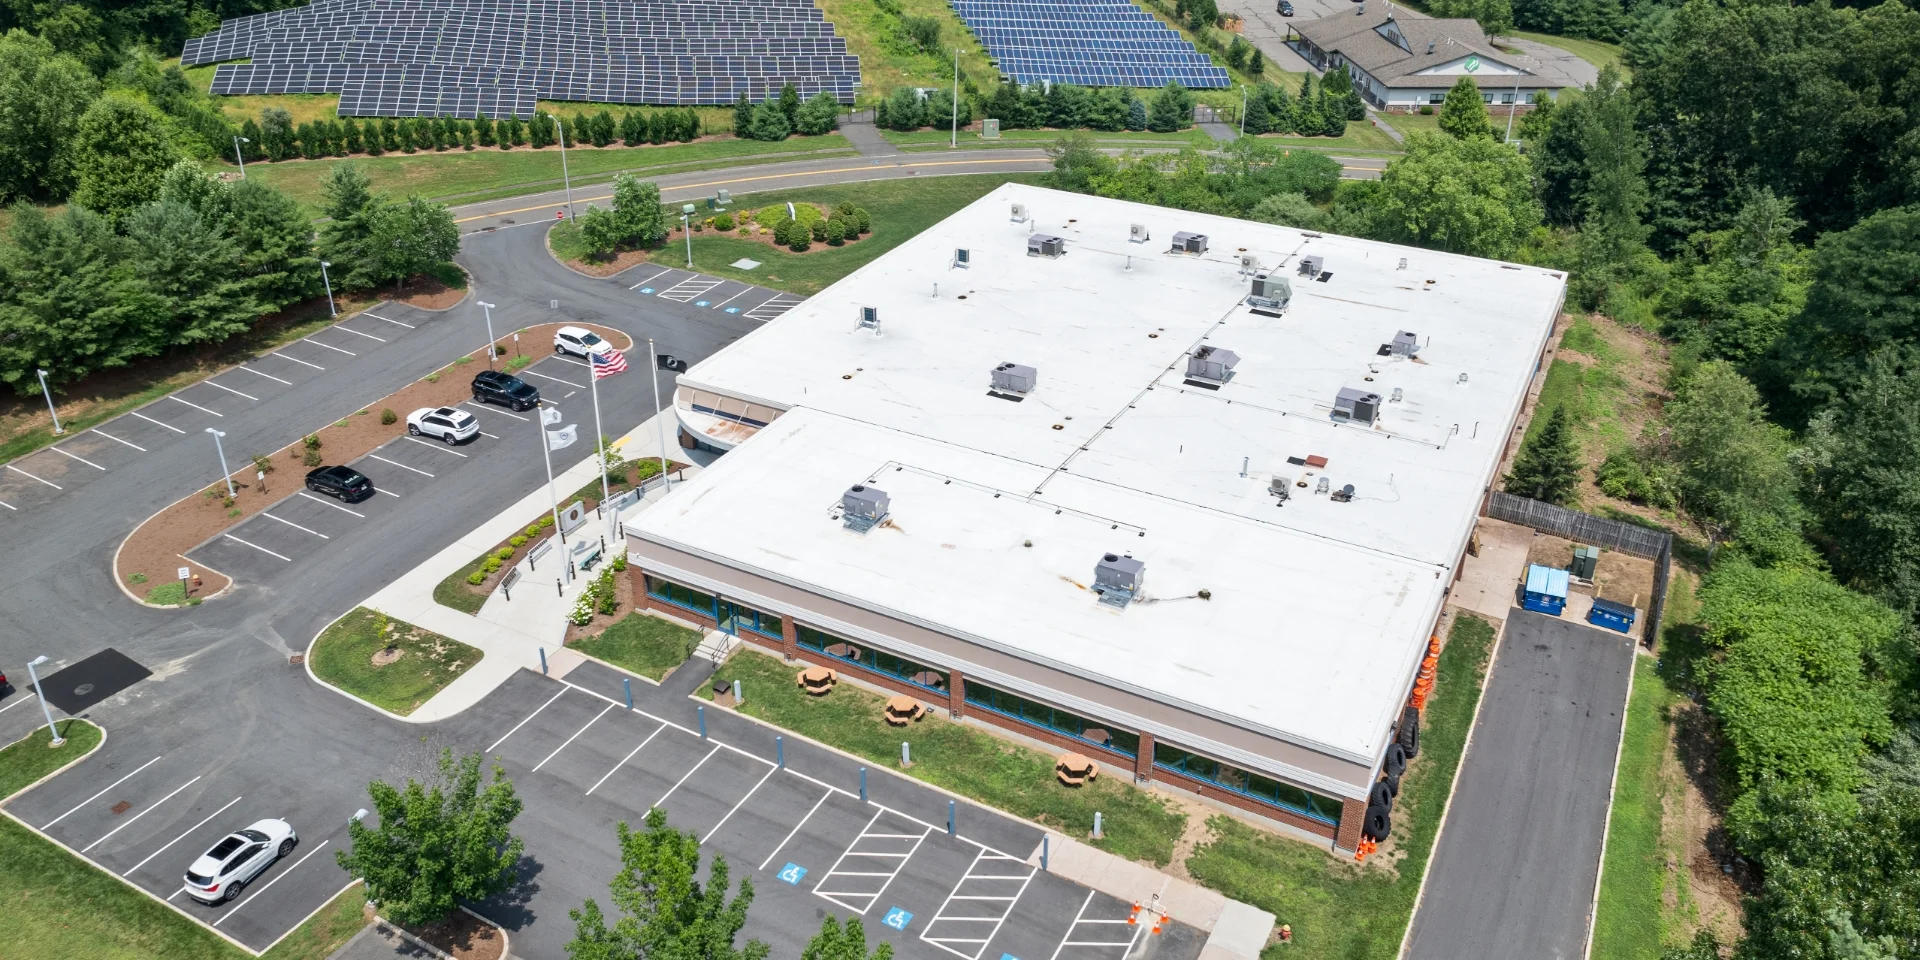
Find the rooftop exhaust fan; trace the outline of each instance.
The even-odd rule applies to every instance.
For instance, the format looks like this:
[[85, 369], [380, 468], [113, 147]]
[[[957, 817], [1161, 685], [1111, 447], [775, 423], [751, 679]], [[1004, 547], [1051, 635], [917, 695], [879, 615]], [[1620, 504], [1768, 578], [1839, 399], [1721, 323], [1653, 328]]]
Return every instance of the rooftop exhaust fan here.
[[1065, 239], [1057, 236], [1049, 235], [1034, 235], [1029, 238], [1027, 251], [1029, 256], [1038, 256], [1050, 258], [1057, 258], [1065, 254]]
[[1251, 306], [1276, 311], [1284, 310], [1288, 306], [1291, 296], [1291, 284], [1287, 278], [1266, 273], [1258, 273], [1251, 280], [1251, 290], [1245, 301]]
[[1352, 388], [1342, 388], [1337, 394], [1332, 415], [1335, 420], [1370, 425], [1375, 421], [1382, 398], [1379, 394]]
[[1140, 595], [1144, 587], [1144, 563], [1131, 557], [1108, 553], [1096, 564], [1093, 590], [1103, 603], [1123, 608]]
[[1172, 246], [1169, 252], [1193, 254], [1197, 255], [1206, 253], [1208, 243], [1207, 235], [1188, 231], [1179, 231], [1174, 234]]
[[1037, 371], [1034, 367], [1010, 362], [1002, 362], [993, 369], [991, 376], [991, 391], [998, 393], [1023, 395], [1032, 391], [1037, 383]]
[[1146, 225], [1136, 223], [1129, 226], [1129, 241], [1133, 243], [1143, 243], [1150, 240], [1150, 234]]
[[1419, 349], [1418, 339], [1415, 333], [1407, 331], [1398, 331], [1390, 344], [1390, 351], [1393, 356], [1412, 358], [1416, 355]]
[[864, 534], [889, 516], [890, 498], [883, 490], [863, 484], [855, 484], [844, 493], [841, 502], [843, 527]]
[[1232, 377], [1235, 366], [1240, 359], [1233, 351], [1212, 346], [1201, 346], [1188, 356], [1186, 376], [1190, 378], [1224, 384]]

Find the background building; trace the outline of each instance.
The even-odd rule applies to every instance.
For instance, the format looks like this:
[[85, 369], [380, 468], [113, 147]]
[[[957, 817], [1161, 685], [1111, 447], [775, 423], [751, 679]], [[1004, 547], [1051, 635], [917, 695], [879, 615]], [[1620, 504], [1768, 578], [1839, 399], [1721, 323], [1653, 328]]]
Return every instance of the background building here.
[[1355, 87], [1373, 107], [1404, 112], [1442, 103], [1448, 90], [1463, 76], [1472, 76], [1487, 105], [1532, 104], [1538, 96], [1572, 85], [1569, 81], [1536, 74], [1522, 66], [1520, 57], [1510, 56], [1496, 48], [1477, 22], [1471, 19], [1395, 18], [1389, 5], [1369, 13], [1363, 3], [1353, 15], [1336, 15], [1292, 24], [1294, 48], [1320, 70], [1346, 69], [1353, 77]]

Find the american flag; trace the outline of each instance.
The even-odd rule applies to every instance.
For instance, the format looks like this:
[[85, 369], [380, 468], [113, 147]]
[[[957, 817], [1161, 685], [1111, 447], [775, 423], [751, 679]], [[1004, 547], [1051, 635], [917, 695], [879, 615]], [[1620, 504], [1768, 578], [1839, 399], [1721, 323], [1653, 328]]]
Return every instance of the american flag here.
[[627, 371], [627, 363], [623, 353], [615, 349], [610, 348], [605, 354], [595, 353], [590, 356], [593, 376], [597, 380]]

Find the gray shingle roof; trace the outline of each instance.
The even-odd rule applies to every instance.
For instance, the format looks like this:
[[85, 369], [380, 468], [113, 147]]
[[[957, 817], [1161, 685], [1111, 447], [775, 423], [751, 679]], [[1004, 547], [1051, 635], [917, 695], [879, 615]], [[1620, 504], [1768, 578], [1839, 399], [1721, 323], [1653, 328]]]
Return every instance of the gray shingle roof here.
[[[1495, 49], [1477, 22], [1471, 19], [1395, 18], [1389, 10], [1348, 15], [1336, 15], [1294, 24], [1294, 31], [1324, 51], [1335, 53], [1389, 87], [1448, 88], [1458, 81], [1459, 75], [1416, 75], [1421, 71], [1473, 53], [1485, 60], [1522, 70], [1521, 86], [1529, 88], [1560, 87], [1566, 84], [1527, 71], [1511, 58]], [[1511, 84], [1510, 75], [1489, 75], [1490, 89]], [[1397, 33], [1405, 45], [1393, 42], [1384, 33]]]

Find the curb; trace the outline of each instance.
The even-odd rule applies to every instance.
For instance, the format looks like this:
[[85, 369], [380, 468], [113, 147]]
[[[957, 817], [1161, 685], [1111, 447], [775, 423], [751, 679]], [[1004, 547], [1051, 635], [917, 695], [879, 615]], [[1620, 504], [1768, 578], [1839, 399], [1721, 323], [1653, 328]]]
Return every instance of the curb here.
[[[160, 508], [137, 524], [116, 546], [110, 566], [112, 578], [123, 594], [133, 601], [145, 607], [162, 610], [180, 610], [192, 606], [191, 604], [163, 605], [150, 603], [132, 591], [122, 577], [119, 568], [120, 556], [126, 545], [141, 528], [161, 514], [193, 496], [189, 494]], [[198, 564], [226, 579], [227, 585], [202, 598], [202, 602], [224, 595], [236, 585], [232, 577], [205, 564]]]
[[1610, 784], [1592, 896], [1586, 918], [1586, 936], [1581, 960], [1590, 960], [1597, 924], [1597, 910], [1604, 880], [1605, 866], [1605, 852], [1610, 839], [1611, 817], [1615, 801], [1619, 779], [1619, 765], [1624, 756], [1624, 739], [1630, 712], [1640, 654], [1641, 645], [1628, 639], [1634, 648], [1634, 655], [1628, 666], [1628, 683], [1616, 747], [1615, 762]]
[[[426, 313], [444, 313], [462, 305], [475, 295], [472, 274], [456, 262], [454, 264], [467, 279], [467, 285], [461, 299], [446, 307], [440, 308], [432, 308], [422, 307], [388, 298], [377, 300], [374, 307], [369, 309], [383, 308], [387, 306], [400, 306]], [[368, 312], [364, 310], [359, 313]]]
[[[396, 721], [417, 724], [435, 722], [424, 720], [414, 719], [408, 716], [393, 713], [317, 676], [312, 665], [312, 651], [321, 635], [348, 615], [358, 610], [365, 609], [378, 613], [373, 608], [358, 604], [329, 621], [316, 633], [305, 649], [302, 659], [302, 667], [311, 680], [322, 687]], [[484, 651], [479, 659], [468, 670], [478, 666], [485, 657]]]
[[[57, 776], [96, 753], [107, 742], [107, 729], [99, 724], [87, 719], [76, 717], [72, 718], [88, 724], [101, 731], [101, 739], [92, 749], [27, 785], [0, 799], [0, 806], [34, 789]], [[29, 738], [40, 728], [37, 724], [29, 733], [17, 740], [4, 746], [8, 747], [23, 742]]]

